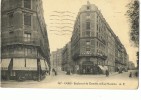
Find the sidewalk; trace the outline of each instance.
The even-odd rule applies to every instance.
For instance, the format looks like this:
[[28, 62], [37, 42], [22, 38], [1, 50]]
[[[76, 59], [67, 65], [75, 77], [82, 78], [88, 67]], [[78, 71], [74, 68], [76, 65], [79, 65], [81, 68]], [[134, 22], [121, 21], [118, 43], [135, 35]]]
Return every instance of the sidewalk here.
[[110, 71], [109, 76], [112, 76], [120, 74], [117, 72], [113, 72], [111, 73]]

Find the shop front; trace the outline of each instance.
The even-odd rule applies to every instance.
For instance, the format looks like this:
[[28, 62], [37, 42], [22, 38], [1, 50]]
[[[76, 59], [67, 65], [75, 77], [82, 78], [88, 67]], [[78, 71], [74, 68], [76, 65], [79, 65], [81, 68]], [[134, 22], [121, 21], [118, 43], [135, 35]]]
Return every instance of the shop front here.
[[100, 74], [100, 68], [98, 66], [94, 65], [95, 64], [91, 61], [84, 61], [82, 64], [82, 66], [80, 70], [80, 73], [83, 74]]

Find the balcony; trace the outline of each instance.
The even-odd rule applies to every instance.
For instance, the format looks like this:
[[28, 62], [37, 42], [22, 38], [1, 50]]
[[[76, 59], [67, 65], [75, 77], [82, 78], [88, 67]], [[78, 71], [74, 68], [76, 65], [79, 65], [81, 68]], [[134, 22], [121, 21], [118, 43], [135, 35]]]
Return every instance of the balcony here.
[[27, 54], [29, 55], [21, 54], [13, 54], [15, 53], [11, 54], [13, 53], [9, 54], [11, 53], [7, 54], [3, 53], [2, 56], [2, 58], [23, 58], [21, 57], [26, 58], [26, 57], [29, 58], [42, 58], [38, 56], [36, 55], [38, 54]]
[[17, 37], [9, 38], [5, 37], [7, 38], [2, 38], [2, 42], [1, 40], [2, 44], [2, 46], [12, 45], [19, 44], [29, 45], [40, 46], [40, 42], [39, 39], [35, 38], [28, 38], [28, 39], [24, 37]]
[[[48, 59], [49, 62], [49, 55], [50, 57], [49, 52], [50, 52], [47, 46], [43, 44], [44, 43], [40, 40], [42, 39], [36, 38], [31, 38], [19, 37], [15, 37], [11, 38], [7, 37], [6, 38], [2, 38], [2, 46], [15, 45], [21, 44], [26, 45], [33, 46], [37, 46], [42, 53], [43, 56], [47, 59]], [[5, 57], [7, 57], [6, 54]], [[14, 54], [13, 56], [15, 56]]]
[[85, 57], [83, 56], [88, 57], [88, 56], [91, 57], [89, 56], [100, 58], [104, 60], [108, 59], [106, 58], [108, 57], [104, 54], [96, 53], [98, 54], [92, 53], [82, 53], [78, 56]]

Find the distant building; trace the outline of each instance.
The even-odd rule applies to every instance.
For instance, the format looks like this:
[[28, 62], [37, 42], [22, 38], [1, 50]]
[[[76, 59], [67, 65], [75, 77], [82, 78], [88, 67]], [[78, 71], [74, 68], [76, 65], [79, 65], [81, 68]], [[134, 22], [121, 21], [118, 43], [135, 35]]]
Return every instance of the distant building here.
[[45, 76], [46, 72], [50, 70], [50, 51], [48, 37], [46, 26], [43, 14], [42, 0], [2, 0], [1, 5], [1, 25], [2, 32], [1, 35], [1, 39], [2, 45], [1, 43], [2, 55], [2, 62], [1, 66], [2, 74], [1, 72], [2, 79], [15, 79], [19, 80], [24, 78], [25, 79], [39, 79], [43, 77], [41, 76]]
[[122, 45], [118, 37], [114, 40], [116, 40], [115, 43], [115, 47], [116, 45], [115, 50], [115, 71], [120, 71], [118, 70], [123, 69], [127, 70], [128, 68], [129, 57], [124, 46]]
[[83, 5], [80, 9], [75, 22], [74, 27], [73, 33], [71, 39], [71, 53], [73, 61], [74, 61], [73, 66], [75, 66], [76, 72], [80, 74], [100, 74], [107, 70], [111, 71], [112, 72], [118, 71], [119, 69], [123, 67], [127, 67], [127, 64], [128, 56], [126, 52], [126, 50], [118, 38], [112, 30], [106, 21], [101, 13], [95, 5], [88, 2], [87, 5]]
[[52, 52], [51, 55], [51, 68], [57, 70], [55, 71], [60, 71], [62, 67], [62, 50], [64, 49], [57, 49], [57, 50]]
[[71, 42], [70, 42], [66, 44], [63, 49], [62, 54], [62, 70], [68, 72], [74, 72], [73, 59], [72, 61], [71, 50]]

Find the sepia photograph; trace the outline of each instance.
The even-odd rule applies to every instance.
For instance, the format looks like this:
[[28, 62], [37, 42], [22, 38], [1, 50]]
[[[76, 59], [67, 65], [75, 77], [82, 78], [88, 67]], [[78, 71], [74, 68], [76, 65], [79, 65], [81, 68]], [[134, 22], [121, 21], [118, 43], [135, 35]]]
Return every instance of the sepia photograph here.
[[69, 89], [134, 89], [138, 89], [139, 85], [139, 0], [1, 0], [1, 34], [0, 32], [1, 40], [0, 44], [1, 54], [1, 88], [46, 88]]

